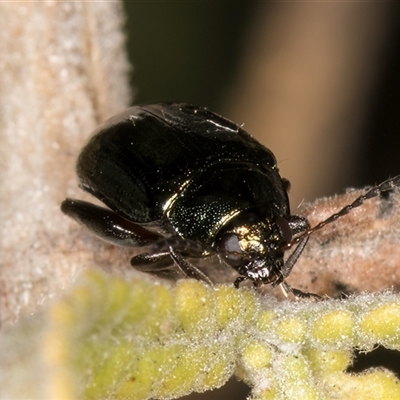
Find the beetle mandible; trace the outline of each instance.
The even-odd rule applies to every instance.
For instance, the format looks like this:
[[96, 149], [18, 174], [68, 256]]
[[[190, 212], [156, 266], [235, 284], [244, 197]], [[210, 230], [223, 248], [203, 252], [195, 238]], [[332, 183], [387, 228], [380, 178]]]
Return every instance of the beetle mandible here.
[[[312, 228], [305, 217], [291, 215], [288, 196], [289, 181], [281, 177], [273, 153], [236, 124], [204, 108], [184, 103], [160, 103], [133, 107], [111, 118], [97, 128], [78, 158], [77, 171], [81, 188], [98, 198], [109, 208], [104, 208], [81, 200], [67, 199], [60, 205], [63, 212], [85, 226], [100, 238], [117, 245], [132, 247], [150, 246], [150, 252], [133, 257], [130, 262], [134, 268], [157, 274], [174, 265], [187, 276], [213, 284], [202, 271], [189, 262], [187, 258], [202, 258], [215, 255], [240, 274], [234, 283], [237, 288], [243, 280], [251, 280], [256, 287], [265, 284], [280, 285], [285, 294], [291, 292], [300, 297], [312, 295], [290, 287], [286, 280], [312, 233], [361, 205], [365, 200], [400, 185], [400, 175], [374, 187], [349, 205]], [[285, 251], [295, 248], [285, 261]]]

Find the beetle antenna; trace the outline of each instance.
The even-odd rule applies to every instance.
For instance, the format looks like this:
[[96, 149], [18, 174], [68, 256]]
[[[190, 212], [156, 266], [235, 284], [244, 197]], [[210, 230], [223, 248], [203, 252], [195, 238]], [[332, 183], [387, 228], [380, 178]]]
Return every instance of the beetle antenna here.
[[287, 250], [291, 248], [316, 231], [344, 216], [348, 214], [355, 208], [360, 206], [367, 200], [382, 194], [382, 193], [393, 189], [400, 186], [400, 175], [390, 178], [378, 185], [373, 187], [350, 204], [344, 207], [336, 213], [333, 214], [329, 217], [315, 226], [306, 230], [298, 236], [284, 246], [284, 249]]
[[185, 275], [189, 278], [193, 278], [204, 282], [213, 287], [213, 282], [205, 274], [192, 264], [187, 261], [183, 256], [178, 253], [170, 246], [168, 248], [170, 255], [175, 264], [183, 273]]

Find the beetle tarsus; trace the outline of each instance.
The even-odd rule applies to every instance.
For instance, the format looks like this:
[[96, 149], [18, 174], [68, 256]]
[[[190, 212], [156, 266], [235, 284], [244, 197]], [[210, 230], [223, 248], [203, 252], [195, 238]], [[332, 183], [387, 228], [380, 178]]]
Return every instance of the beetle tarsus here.
[[319, 295], [309, 292], [305, 292], [301, 290], [294, 288], [293, 288], [285, 281], [280, 282], [280, 287], [285, 297], [289, 297], [289, 294], [292, 293], [295, 297], [297, 300], [302, 299], [309, 299], [313, 297], [314, 298], [318, 300], [323, 299]]
[[237, 289], [239, 288], [241, 283], [244, 281], [249, 279], [250, 278], [243, 276], [241, 276], [237, 278], [234, 283], [234, 287]]

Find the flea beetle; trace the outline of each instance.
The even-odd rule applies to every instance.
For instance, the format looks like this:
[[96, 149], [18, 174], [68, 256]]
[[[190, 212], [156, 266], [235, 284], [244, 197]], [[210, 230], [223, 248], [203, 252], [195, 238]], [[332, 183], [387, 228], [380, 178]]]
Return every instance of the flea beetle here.
[[[113, 117], [98, 127], [80, 155], [77, 164], [80, 187], [102, 201], [108, 208], [101, 207], [81, 200], [67, 199], [60, 206], [63, 212], [85, 226], [100, 238], [117, 245], [132, 247], [147, 247], [148, 251], [133, 257], [130, 264], [136, 269], [157, 274], [171, 268], [178, 268], [188, 277], [199, 279], [211, 284], [210, 278], [189, 260], [217, 255], [224, 264], [235, 269], [240, 275], [235, 282], [236, 288], [244, 280], [251, 280], [256, 287], [265, 284], [280, 285], [286, 295], [290, 290], [297, 296], [310, 295], [290, 287], [285, 281], [305, 246], [311, 233], [361, 205], [364, 201], [400, 184], [400, 177], [392, 178], [373, 188], [352, 203], [313, 228], [304, 217], [291, 215], [288, 197], [289, 181], [280, 176], [275, 157], [272, 152], [257, 141], [238, 125], [204, 108], [184, 103], [160, 103], [133, 107]], [[287, 251], [291, 254], [284, 259]]]

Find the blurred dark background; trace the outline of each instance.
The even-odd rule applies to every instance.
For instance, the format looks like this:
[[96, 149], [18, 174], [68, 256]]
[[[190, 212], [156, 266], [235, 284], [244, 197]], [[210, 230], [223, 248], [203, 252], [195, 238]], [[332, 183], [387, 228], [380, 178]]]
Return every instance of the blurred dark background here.
[[233, 83], [243, 51], [244, 41], [256, 9], [256, 2], [250, 0], [246, 2], [208, 2], [134, 1], [125, 3], [128, 16], [127, 25], [130, 57], [133, 65], [132, 84], [136, 93], [135, 102], [140, 103], [181, 100], [198, 104], [207, 104], [210, 108], [222, 110], [226, 92]]
[[398, 4], [389, 2], [365, 3], [291, 3], [244, 1], [217, 2], [125, 1], [129, 52], [133, 67], [132, 86], [135, 93], [134, 102], [184, 101], [206, 106], [240, 124], [274, 152], [277, 157], [282, 175], [292, 182], [291, 198], [293, 209], [304, 199], [309, 202], [320, 196], [343, 192], [346, 187], [360, 187], [373, 184], [400, 173], [400, 16]]
[[[302, 200], [311, 201], [318, 197], [341, 193], [348, 187], [361, 187], [377, 183], [400, 173], [400, 15], [397, 2], [318, 2], [261, 2], [248, 0], [225, 2], [125, 1], [129, 54], [133, 66], [132, 83], [135, 104], [165, 101], [184, 101], [206, 106], [244, 126], [246, 130], [274, 152], [278, 160], [281, 173], [292, 182], [291, 199], [293, 210]], [[234, 395], [215, 392], [214, 398], [245, 398], [246, 388], [234, 389]]]

